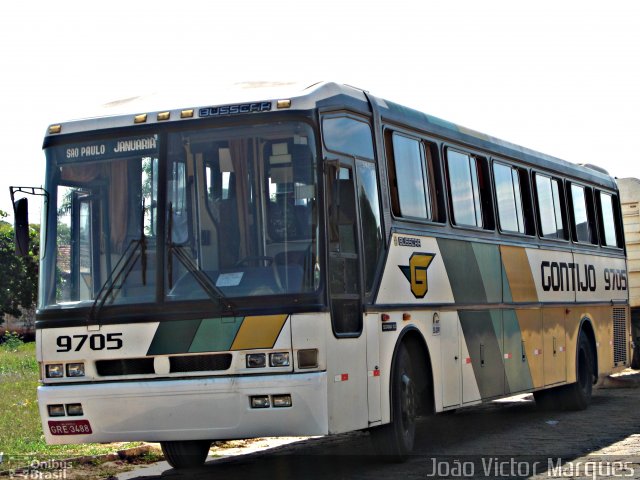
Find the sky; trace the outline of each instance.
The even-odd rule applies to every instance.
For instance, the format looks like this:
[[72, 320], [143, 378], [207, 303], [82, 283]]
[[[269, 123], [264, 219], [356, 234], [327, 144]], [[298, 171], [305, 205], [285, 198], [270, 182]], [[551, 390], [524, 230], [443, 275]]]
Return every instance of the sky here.
[[[353, 0], [261, 1], [235, 0], [163, 2], [140, 0], [97, 2], [64, 0], [56, 2], [1, 2], [0, 7], [0, 153], [0, 210], [11, 212], [9, 185], [42, 186], [44, 177], [43, 137], [48, 124], [105, 113], [104, 105], [124, 98], [168, 92], [178, 99], [195, 91], [203, 92], [213, 105], [229, 85], [248, 82], [335, 81], [360, 87], [377, 96], [406, 105], [475, 130], [576, 163], [590, 163], [604, 167], [615, 177], [640, 177], [640, 162], [635, 147], [640, 121], [640, 2], [621, 0], [598, 1], [430, 0], [359, 1]], [[31, 201], [31, 222], [39, 222], [37, 201]]]

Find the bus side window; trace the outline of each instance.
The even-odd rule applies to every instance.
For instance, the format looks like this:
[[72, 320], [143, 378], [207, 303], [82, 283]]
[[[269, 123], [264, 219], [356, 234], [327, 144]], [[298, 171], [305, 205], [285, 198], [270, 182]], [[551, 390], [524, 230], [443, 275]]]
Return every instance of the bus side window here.
[[395, 132], [391, 132], [387, 139], [389, 170], [392, 198], [392, 207], [394, 215], [398, 217], [411, 218], [423, 220], [433, 220], [432, 208], [430, 178], [425, 147], [420, 140]]
[[493, 229], [493, 219], [491, 215], [491, 209], [490, 196], [487, 191], [490, 185], [486, 169], [486, 161], [482, 158], [447, 148], [446, 154], [452, 217], [454, 225], [489, 229]]
[[564, 205], [562, 193], [562, 186], [560, 180], [537, 173], [534, 176], [535, 179], [538, 217], [540, 228], [540, 236], [547, 238], [551, 238], [567, 240], [567, 231], [565, 227], [565, 220]]
[[518, 172], [518, 168], [496, 162], [493, 165], [493, 172], [498, 214], [499, 225], [502, 231], [514, 233], [526, 233], [525, 226], [525, 218], [523, 210], [522, 193], [520, 176]]
[[621, 240], [622, 236], [620, 231], [619, 218], [619, 213], [615, 207], [619, 203], [615, 200], [613, 195], [598, 190], [596, 197], [599, 216], [599, 223], [601, 235], [600, 241], [601, 245], [609, 247], [622, 247]]
[[573, 240], [580, 243], [586, 243], [597, 244], [597, 238], [594, 217], [593, 203], [591, 189], [577, 184], [572, 183], [569, 190], [570, 195], [568, 196], [571, 216], [571, 220], [570, 224]]

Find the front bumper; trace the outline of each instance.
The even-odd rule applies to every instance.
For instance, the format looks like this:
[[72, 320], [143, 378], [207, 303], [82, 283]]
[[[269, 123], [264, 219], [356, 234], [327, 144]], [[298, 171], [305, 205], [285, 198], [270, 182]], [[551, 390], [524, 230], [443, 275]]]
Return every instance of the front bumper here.
[[[206, 378], [171, 380], [102, 383], [72, 385], [40, 386], [38, 390], [39, 408], [47, 444], [111, 442], [120, 441], [168, 441], [201, 439], [216, 440], [270, 436], [324, 435], [328, 433], [327, 394], [326, 372], [314, 372], [303, 374]], [[292, 398], [292, 407], [250, 408], [249, 397], [253, 395], [277, 395], [290, 394]], [[80, 416], [49, 417], [47, 405], [81, 403], [84, 414]], [[83, 419], [90, 423], [92, 434], [76, 433], [60, 434], [60, 429], [49, 428], [57, 422], [75, 422]]]

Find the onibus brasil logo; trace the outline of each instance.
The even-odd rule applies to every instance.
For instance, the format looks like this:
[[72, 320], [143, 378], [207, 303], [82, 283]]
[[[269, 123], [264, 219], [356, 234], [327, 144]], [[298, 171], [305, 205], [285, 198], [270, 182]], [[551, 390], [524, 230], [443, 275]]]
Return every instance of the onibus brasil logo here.
[[428, 293], [428, 280], [427, 271], [436, 255], [433, 253], [419, 253], [417, 252], [412, 254], [409, 260], [409, 265], [399, 265], [399, 268], [410, 283], [412, 293], [417, 299], [422, 298]]

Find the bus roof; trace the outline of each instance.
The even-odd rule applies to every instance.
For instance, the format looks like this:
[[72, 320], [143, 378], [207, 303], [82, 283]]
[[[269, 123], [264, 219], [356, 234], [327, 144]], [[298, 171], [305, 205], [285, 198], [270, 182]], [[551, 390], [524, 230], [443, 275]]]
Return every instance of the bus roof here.
[[[153, 95], [129, 98], [105, 104], [99, 112], [100, 116], [67, 122], [49, 126], [45, 140], [45, 146], [49, 144], [48, 139], [60, 135], [110, 129], [137, 125], [148, 125], [170, 121], [188, 121], [206, 116], [241, 115], [257, 111], [275, 111], [285, 108], [289, 110], [309, 110], [315, 108], [354, 108], [361, 111], [370, 111], [369, 98], [375, 102], [383, 121], [405, 126], [435, 136], [504, 157], [518, 160], [533, 166], [537, 165], [546, 170], [597, 184], [617, 191], [616, 181], [604, 169], [590, 165], [579, 165], [499, 139], [381, 98], [376, 97], [359, 88], [332, 82], [321, 82], [310, 85], [290, 82], [250, 82], [235, 84], [233, 88], [222, 91], [223, 99], [218, 92], [198, 95], [203, 98], [215, 98], [216, 103], [207, 103], [183, 92], [175, 95]], [[291, 100], [289, 106], [280, 106], [278, 100]]]

